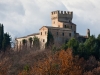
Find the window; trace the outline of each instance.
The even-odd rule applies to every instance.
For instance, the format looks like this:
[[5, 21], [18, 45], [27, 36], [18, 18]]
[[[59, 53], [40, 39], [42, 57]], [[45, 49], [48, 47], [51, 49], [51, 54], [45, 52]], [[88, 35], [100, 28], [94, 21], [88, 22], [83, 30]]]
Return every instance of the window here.
[[41, 34], [42, 36], [42, 31]]
[[71, 22], [70, 19], [69, 22]]
[[45, 42], [45, 40], [43, 38], [43, 42]]
[[73, 32], [76, 33], [76, 31]]
[[71, 37], [71, 33], [69, 33], [70, 38]]
[[71, 27], [72, 29], [72, 26]]
[[52, 14], [53, 16], [53, 11]]
[[58, 36], [58, 31], [57, 34]]
[[64, 36], [64, 33], [62, 33], [62, 36]]
[[46, 36], [46, 32], [45, 30], [45, 34]]
[[66, 29], [66, 24], [65, 27]]
[[65, 27], [68, 28], [69, 28], [69, 26]]

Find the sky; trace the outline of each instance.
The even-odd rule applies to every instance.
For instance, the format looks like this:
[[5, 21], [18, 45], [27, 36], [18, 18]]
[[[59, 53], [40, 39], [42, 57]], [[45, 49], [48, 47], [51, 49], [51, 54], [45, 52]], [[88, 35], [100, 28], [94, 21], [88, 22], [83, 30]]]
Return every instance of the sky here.
[[100, 33], [100, 4], [100, 0], [0, 0], [0, 23], [2, 23], [3, 24], [5, 28], [5, 32], [7, 32], [14, 38], [20, 37], [35, 33], [38, 33], [40, 28], [43, 26], [51, 26], [51, 16], [50, 18], [51, 11], [59, 10], [66, 11], [73, 11], [73, 18], [72, 22], [76, 24], [77, 26], [77, 32], [81, 34], [82, 35], [86, 35], [87, 29], [90, 29], [90, 33], [96, 36]]

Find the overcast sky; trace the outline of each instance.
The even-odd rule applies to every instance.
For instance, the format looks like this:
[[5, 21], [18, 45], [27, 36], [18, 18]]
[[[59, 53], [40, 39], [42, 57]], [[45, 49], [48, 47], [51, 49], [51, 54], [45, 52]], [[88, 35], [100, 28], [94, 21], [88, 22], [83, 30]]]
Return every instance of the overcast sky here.
[[19, 37], [24, 36], [30, 34], [39, 32], [39, 29], [44, 25], [51, 26], [51, 19], [50, 15], [51, 11], [59, 10], [72, 11], [73, 11], [73, 24], [74, 22], [77, 26], [77, 32], [78, 32], [82, 35], [86, 35], [86, 31], [88, 27], [89, 28], [91, 32], [91, 34], [93, 34], [97, 36], [100, 32], [100, 4], [100, 0], [0, 0], [0, 23], [3, 23], [5, 28], [5, 32], [9, 32], [9, 34], [13, 37]]

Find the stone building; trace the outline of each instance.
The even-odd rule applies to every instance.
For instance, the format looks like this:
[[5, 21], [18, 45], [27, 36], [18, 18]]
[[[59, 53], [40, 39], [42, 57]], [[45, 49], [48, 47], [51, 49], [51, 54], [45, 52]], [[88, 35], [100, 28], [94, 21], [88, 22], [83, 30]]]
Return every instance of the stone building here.
[[[51, 12], [51, 18], [52, 24], [51, 22], [52, 26], [43, 26], [39, 29], [39, 33], [37, 33], [25, 36], [25, 37], [16, 38], [16, 47], [17, 49], [21, 49], [21, 48], [23, 44], [22, 45], [22, 40], [25, 39], [27, 40], [27, 46], [29, 46], [29, 40], [28, 40], [31, 36], [32, 38], [35, 37], [39, 38], [40, 45], [40, 49], [45, 49], [45, 45], [48, 40], [47, 41], [48, 32], [52, 32], [51, 33], [54, 39], [54, 44], [57, 45], [62, 45], [66, 41], [73, 37], [82, 39], [85, 38], [85, 39], [88, 38], [89, 34], [90, 36], [90, 31], [88, 28], [86, 36], [82, 36], [78, 34], [80, 33], [77, 33], [76, 28], [76, 24], [72, 23], [73, 16], [73, 12], [67, 11], [69, 12], [63, 11], [55, 11]], [[33, 43], [32, 45], [34, 45]]]

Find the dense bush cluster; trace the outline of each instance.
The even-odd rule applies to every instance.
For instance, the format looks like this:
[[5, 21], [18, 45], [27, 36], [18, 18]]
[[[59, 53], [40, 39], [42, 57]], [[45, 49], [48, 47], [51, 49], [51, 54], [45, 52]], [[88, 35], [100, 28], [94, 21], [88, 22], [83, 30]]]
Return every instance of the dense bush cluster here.
[[93, 35], [91, 36], [84, 42], [80, 42], [74, 38], [71, 38], [67, 43], [62, 46], [62, 50], [63, 49], [67, 50], [65, 49], [70, 48], [73, 50], [73, 55], [79, 55], [79, 57], [85, 57], [83, 58], [87, 59], [91, 56], [93, 56], [97, 59], [99, 60], [100, 58], [100, 36], [99, 34], [97, 38], [96, 39], [94, 35]]

